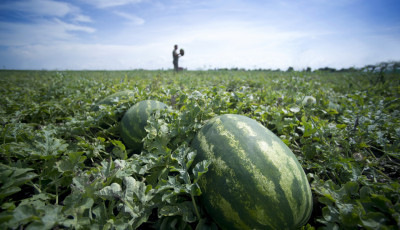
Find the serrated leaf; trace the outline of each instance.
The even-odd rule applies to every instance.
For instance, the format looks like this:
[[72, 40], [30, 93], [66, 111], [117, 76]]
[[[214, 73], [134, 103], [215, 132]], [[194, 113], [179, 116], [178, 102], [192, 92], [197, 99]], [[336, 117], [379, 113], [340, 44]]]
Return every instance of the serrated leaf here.
[[185, 162], [185, 158], [187, 154], [185, 146], [181, 146], [171, 154], [171, 159], [177, 162], [179, 166], [180, 167], [176, 169], [177, 171], [181, 170], [179, 168], [185, 170], [186, 165]]
[[330, 109], [332, 108], [325, 110], [331, 115], [336, 115], [340, 113], [335, 109]]
[[371, 194], [371, 200], [372, 204], [376, 207], [381, 211], [386, 213], [390, 213], [393, 211], [391, 205], [392, 207], [392, 204], [390, 200], [384, 196], [382, 195], [375, 194]]
[[347, 182], [344, 186], [344, 190], [345, 189], [347, 195], [351, 196], [355, 196], [359, 194], [359, 185], [358, 183], [353, 181], [351, 181]]
[[0, 189], [0, 199], [4, 198], [13, 194], [22, 190], [18, 187], [24, 184], [39, 176], [36, 173], [30, 172], [34, 170], [30, 168], [21, 168], [11, 167], [1, 164], [0, 165], [0, 169], [3, 170], [0, 174], [0, 181], [2, 185]]
[[191, 167], [189, 166], [191, 166], [193, 161], [195, 158], [197, 154], [196, 151], [189, 151], [191, 152], [187, 153], [187, 158], [186, 167], [187, 169]]
[[56, 162], [56, 164], [58, 171], [62, 173], [70, 171], [74, 171], [74, 169], [78, 169], [84, 166], [83, 163], [86, 159], [86, 156], [82, 156], [83, 154], [83, 152], [72, 152], [67, 154], [67, 157], [63, 157], [63, 159], [59, 161]]
[[340, 217], [343, 224], [347, 226], [357, 226], [360, 222], [360, 215], [362, 215], [362, 214], [360, 208], [357, 204], [340, 204], [342, 205], [338, 205], [340, 213]]
[[112, 153], [116, 156], [121, 159], [126, 160], [128, 157], [125, 145], [120, 141], [116, 140], [112, 140], [110, 141], [114, 146]]
[[107, 186], [100, 190], [97, 194], [102, 197], [108, 199], [113, 199], [117, 198], [118, 199], [123, 197], [122, 189], [120, 185], [117, 183], [113, 183], [109, 186]]
[[188, 192], [189, 190], [189, 193], [193, 196], [200, 196], [202, 193], [200, 188], [198, 184], [196, 183], [194, 183], [190, 185], [187, 184], [186, 187]]
[[167, 201], [168, 203], [172, 203], [176, 200], [176, 196], [180, 194], [181, 193], [187, 192], [188, 193], [187, 189], [184, 184], [182, 184], [178, 181], [176, 177], [170, 176], [169, 175], [168, 180], [162, 180], [157, 187], [158, 191], [159, 192], [163, 192], [162, 199], [162, 201]]
[[2, 199], [6, 197], [16, 193], [22, 190], [20, 189], [22, 188], [16, 187], [9, 187], [6, 189], [1, 188], [0, 191], [0, 199]]
[[41, 193], [31, 196], [33, 197], [27, 198], [21, 201], [20, 205], [32, 205], [37, 208], [39, 207], [43, 207], [47, 204], [49, 200], [54, 199], [54, 197], [52, 194]]
[[102, 167], [101, 170], [102, 176], [105, 178], [110, 179], [114, 176], [115, 170], [115, 165], [111, 158], [110, 157], [109, 161], [105, 161], [105, 160], [101, 162]]
[[325, 220], [329, 222], [339, 222], [340, 220], [340, 214], [338, 210], [332, 206], [326, 206], [322, 208], [322, 213]]
[[196, 226], [195, 230], [218, 230], [218, 226], [213, 222], [209, 222], [205, 219], [201, 219]]
[[369, 212], [361, 218], [361, 223], [363, 227], [371, 229], [378, 229], [384, 226], [385, 220], [386, 219], [384, 214], [379, 212]]
[[339, 129], [343, 129], [347, 127], [347, 125], [345, 124], [338, 124], [335, 126]]
[[59, 139], [54, 137], [55, 131], [53, 130], [43, 130], [37, 137], [33, 144], [34, 144], [34, 146], [31, 152], [32, 155], [36, 155], [44, 159], [50, 159], [59, 155], [63, 153], [67, 150], [68, 145], [63, 139]]
[[38, 218], [37, 215], [38, 214], [34, 207], [30, 205], [20, 205], [14, 210], [13, 215], [12, 223], [19, 225], [20, 224], [24, 224], [29, 222], [33, 220]]
[[42, 210], [44, 211], [44, 216], [42, 217], [40, 222], [35, 222], [31, 224], [26, 228], [28, 229], [39, 229], [37, 230], [46, 229], [50, 229], [54, 227], [57, 223], [62, 222], [65, 218], [62, 214], [62, 206], [54, 205], [45, 205]]
[[160, 209], [158, 214], [160, 219], [163, 216], [182, 216], [183, 220], [189, 223], [191, 223], [197, 220], [196, 216], [194, 212], [193, 204], [189, 201], [184, 202], [174, 205], [170, 205], [164, 206]]
[[208, 172], [208, 167], [212, 163], [206, 160], [200, 161], [202, 162], [197, 163], [193, 169], [194, 179], [194, 183], [197, 183], [201, 176], [207, 172]]
[[[134, 199], [139, 201], [143, 204], [147, 204], [153, 197], [153, 191], [151, 187], [152, 186], [148, 186], [143, 182], [137, 181], [132, 177], [125, 177], [124, 179], [124, 183], [126, 187], [125, 196], [126, 199], [127, 197], [127, 200], [133, 200], [133, 197]], [[135, 197], [132, 196], [135, 195]]]

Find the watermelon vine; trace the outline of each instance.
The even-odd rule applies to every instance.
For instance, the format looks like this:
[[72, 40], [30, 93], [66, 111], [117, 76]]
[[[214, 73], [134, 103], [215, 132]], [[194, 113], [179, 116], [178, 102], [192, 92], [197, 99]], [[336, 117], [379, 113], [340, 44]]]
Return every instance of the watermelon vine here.
[[[400, 77], [398, 73], [387, 73], [384, 81], [377, 81], [381, 73], [369, 72], [317, 72], [233, 71], [188, 71], [178, 74], [168, 71], [12, 71], [1, 70], [0, 75], [0, 199], [0, 229], [216, 229], [220, 228], [203, 204], [201, 182], [210, 172], [212, 163], [207, 159], [196, 161], [199, 154], [192, 142], [196, 135], [207, 122], [223, 114], [237, 114], [253, 119], [276, 135], [291, 150], [303, 169], [311, 186], [313, 204], [311, 218], [300, 228], [307, 229], [400, 229], [400, 158], [399, 154], [400, 134]], [[133, 105], [146, 100], [156, 100], [168, 106], [152, 113], [147, 119], [141, 150], [132, 150], [121, 136], [121, 121], [123, 116]], [[120, 92], [127, 92], [124, 97]]]

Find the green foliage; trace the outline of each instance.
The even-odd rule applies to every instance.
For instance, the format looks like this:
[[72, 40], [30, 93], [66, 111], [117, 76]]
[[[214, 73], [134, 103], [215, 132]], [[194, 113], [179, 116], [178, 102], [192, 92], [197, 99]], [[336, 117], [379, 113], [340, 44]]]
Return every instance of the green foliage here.
[[[315, 199], [312, 217], [303, 229], [398, 229], [400, 225], [399, 181], [400, 175], [400, 78], [397, 71], [334, 72], [320, 72], [233, 71], [222, 70], [218, 71], [187, 71], [177, 75], [167, 71], [67, 71], [63, 72], [41, 71], [0, 71], [0, 209], [0, 229], [55, 229], [59, 228], [90, 229], [218, 229], [203, 208], [199, 198], [202, 192], [197, 185], [199, 178], [207, 175], [209, 162], [205, 161], [194, 164], [196, 153], [190, 145], [192, 139], [206, 121], [218, 115], [229, 113], [245, 115], [260, 122], [283, 140], [295, 154], [308, 176]], [[133, 104], [144, 100], [157, 100], [170, 106], [174, 110], [161, 110], [149, 118], [142, 152], [134, 155], [120, 137], [120, 121], [123, 115]], [[134, 92], [129, 98], [119, 98], [111, 104], [103, 104], [93, 111], [97, 103], [108, 96], [126, 90]], [[315, 103], [302, 104], [307, 95], [315, 98]]]
[[354, 181], [350, 181], [340, 186], [336, 185], [330, 180], [324, 182], [320, 181], [316, 181], [314, 185], [316, 193], [320, 195], [319, 202], [325, 205], [322, 209], [322, 217], [316, 220], [331, 229], [351, 229], [361, 227], [365, 229], [397, 229], [400, 225], [400, 221], [399, 217], [400, 207], [398, 202], [400, 197], [400, 184], [395, 182], [384, 184], [379, 183], [363, 185], [360, 188], [360, 183]]

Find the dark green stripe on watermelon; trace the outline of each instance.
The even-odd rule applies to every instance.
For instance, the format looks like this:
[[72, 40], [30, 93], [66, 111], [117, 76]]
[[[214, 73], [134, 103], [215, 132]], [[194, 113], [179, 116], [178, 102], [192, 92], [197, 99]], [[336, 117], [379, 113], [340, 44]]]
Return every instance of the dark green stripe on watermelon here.
[[270, 131], [254, 120], [240, 115], [224, 115], [215, 118], [208, 122], [198, 133], [192, 143], [198, 154], [195, 161], [200, 161], [206, 159], [212, 162], [208, 172], [199, 183], [203, 191], [202, 199], [207, 210], [222, 229], [292, 229], [305, 224], [309, 217], [312, 209], [311, 191], [304, 172], [294, 155], [286, 145]]
[[157, 110], [166, 109], [167, 105], [161, 102], [153, 100], [146, 100], [138, 103], [133, 106], [126, 112], [121, 121], [121, 137], [127, 147], [133, 150], [141, 150], [143, 146], [142, 140], [147, 134], [145, 130], [145, 126], [147, 125], [147, 121], [151, 114]]

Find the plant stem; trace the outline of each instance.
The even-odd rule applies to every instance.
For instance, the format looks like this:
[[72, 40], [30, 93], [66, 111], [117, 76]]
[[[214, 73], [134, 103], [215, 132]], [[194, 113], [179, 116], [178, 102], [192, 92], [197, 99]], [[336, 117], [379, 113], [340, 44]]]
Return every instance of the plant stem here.
[[194, 196], [193, 195], [191, 191], [191, 197], [193, 205], [195, 209], [196, 215], [199, 221], [201, 218], [201, 217], [198, 210], [195, 200]]
[[32, 182], [30, 180], [30, 184], [40, 193], [42, 192], [41, 189]]
[[386, 179], [390, 180], [392, 179], [380, 170], [375, 168], [375, 171], [379, 173], [381, 175], [385, 177]]
[[[4, 126], [5, 127], [3, 132], [2, 134], [3, 142], [3, 146], [5, 146], [6, 140], [5, 136], [8, 128], [7, 124], [6, 123]], [[6, 151], [4, 147], [3, 150], [3, 154], [7, 156], [7, 159], [10, 166], [12, 162], [11, 159], [11, 158], [8, 152], [7, 153], [6, 155]]]
[[58, 187], [56, 184], [56, 200], [55, 204], [58, 205], [58, 196], [59, 198], [58, 191]]

